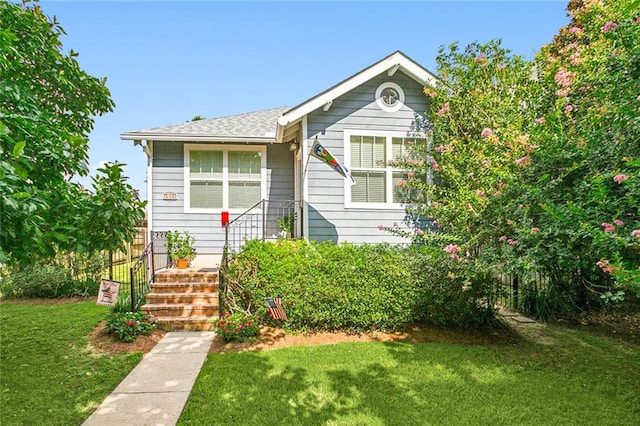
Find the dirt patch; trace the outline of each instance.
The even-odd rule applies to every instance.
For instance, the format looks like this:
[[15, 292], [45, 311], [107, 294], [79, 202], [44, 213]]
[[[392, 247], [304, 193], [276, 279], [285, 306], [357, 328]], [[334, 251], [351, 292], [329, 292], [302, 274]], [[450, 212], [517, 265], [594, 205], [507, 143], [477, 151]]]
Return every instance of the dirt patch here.
[[623, 341], [640, 345], [640, 312], [616, 312], [612, 313], [596, 312], [585, 313], [577, 319], [561, 318], [554, 322], [558, 325], [591, 332], [600, 335], [616, 338]]
[[92, 300], [95, 300], [95, 297], [83, 298], [85, 297], [73, 297], [69, 298], [40, 298], [18, 299], [1, 299], [2, 303], [7, 304], [19, 304], [42, 305], [49, 305], [68, 304], [84, 302]]
[[94, 352], [101, 353], [138, 352], [147, 353], [152, 350], [155, 345], [162, 339], [166, 333], [160, 330], [154, 330], [151, 335], [147, 336], [140, 335], [134, 342], [128, 343], [123, 341], [115, 334], [109, 333], [105, 326], [106, 321], [102, 321], [88, 336], [90, 349]]
[[425, 327], [414, 327], [406, 331], [389, 333], [375, 332], [363, 334], [350, 334], [342, 332], [323, 332], [290, 334], [281, 329], [270, 327], [263, 327], [258, 338], [252, 342], [224, 342], [218, 335], [214, 340], [209, 353], [243, 352], [252, 351], [264, 351], [293, 346], [308, 346], [349, 342], [370, 342], [374, 341], [387, 342], [409, 342], [413, 343], [442, 342], [458, 344], [479, 345], [494, 345], [515, 343], [520, 338], [507, 328], [498, 328], [484, 331], [445, 329]]

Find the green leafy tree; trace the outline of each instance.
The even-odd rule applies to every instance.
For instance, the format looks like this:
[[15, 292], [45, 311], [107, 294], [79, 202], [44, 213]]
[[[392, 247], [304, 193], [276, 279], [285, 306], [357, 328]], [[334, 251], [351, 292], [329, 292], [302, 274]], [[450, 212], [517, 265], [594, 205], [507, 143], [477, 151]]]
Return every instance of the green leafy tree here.
[[28, 3], [18, 4], [2, 1], [0, 5], [0, 196], [0, 262], [24, 265], [54, 256], [57, 250], [86, 252], [118, 247], [133, 236], [135, 223], [142, 217], [144, 203], [139, 201], [122, 175], [122, 164], [106, 164], [94, 179], [95, 193], [91, 193], [72, 180], [75, 175], [88, 176], [88, 136], [93, 126], [95, 116], [110, 112], [114, 106], [104, 80], [93, 77], [80, 69], [73, 51], [64, 54], [60, 38], [65, 32], [55, 19], [51, 20], [44, 15], [39, 7]]

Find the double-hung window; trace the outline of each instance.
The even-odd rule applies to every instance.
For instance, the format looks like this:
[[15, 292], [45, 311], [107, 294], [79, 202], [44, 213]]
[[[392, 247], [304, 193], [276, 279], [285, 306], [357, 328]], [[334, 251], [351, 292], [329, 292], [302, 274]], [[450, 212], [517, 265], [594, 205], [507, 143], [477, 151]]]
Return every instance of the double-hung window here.
[[185, 144], [185, 211], [198, 212], [204, 212], [228, 210], [242, 211], [254, 205], [266, 196], [266, 149], [262, 147], [189, 145]]
[[411, 144], [426, 143], [425, 139], [410, 138], [405, 135], [361, 130], [345, 130], [345, 159], [356, 182], [353, 186], [346, 186], [346, 207], [401, 208], [408, 202], [405, 183], [409, 177], [407, 171], [399, 167], [395, 166], [393, 162], [408, 158]]

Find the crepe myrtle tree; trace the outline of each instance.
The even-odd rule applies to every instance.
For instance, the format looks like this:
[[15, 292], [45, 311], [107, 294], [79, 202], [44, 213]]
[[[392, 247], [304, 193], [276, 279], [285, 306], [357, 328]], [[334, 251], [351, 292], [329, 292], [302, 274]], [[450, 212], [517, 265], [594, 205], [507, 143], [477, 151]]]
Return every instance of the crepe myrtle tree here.
[[[525, 279], [535, 272], [543, 272], [559, 298], [581, 308], [594, 301], [620, 299], [624, 290], [640, 292], [640, 146], [638, 142], [640, 107], [640, 19], [636, 1], [619, 2], [614, 0], [580, 1], [569, 2], [570, 24], [561, 29], [551, 44], [542, 47], [532, 63], [509, 53], [496, 40], [485, 44], [474, 43], [461, 50], [456, 43], [441, 51], [437, 59], [440, 81], [436, 89], [424, 89], [432, 105], [427, 117], [434, 124], [429, 145], [416, 145], [412, 154], [397, 166], [408, 168], [407, 179], [399, 182], [412, 200], [407, 210], [415, 216], [432, 218], [437, 224], [437, 234], [418, 228], [407, 234], [416, 241], [443, 246], [443, 250], [455, 243], [457, 258], [490, 265], [496, 272], [516, 274]], [[384, 229], [401, 232], [398, 227], [383, 225]]]
[[93, 127], [94, 117], [112, 111], [114, 105], [104, 79], [91, 76], [80, 68], [74, 51], [64, 52], [60, 37], [65, 33], [55, 18], [47, 18], [38, 6], [29, 2], [20, 4], [2, 1], [0, 5], [0, 140], [0, 264], [28, 265], [54, 256], [57, 251], [89, 252], [119, 247], [134, 236], [133, 226], [143, 215], [144, 203], [138, 200], [122, 173], [122, 164], [106, 164], [94, 179], [94, 192], [90, 192], [74, 181], [73, 176], [88, 176], [88, 136]]

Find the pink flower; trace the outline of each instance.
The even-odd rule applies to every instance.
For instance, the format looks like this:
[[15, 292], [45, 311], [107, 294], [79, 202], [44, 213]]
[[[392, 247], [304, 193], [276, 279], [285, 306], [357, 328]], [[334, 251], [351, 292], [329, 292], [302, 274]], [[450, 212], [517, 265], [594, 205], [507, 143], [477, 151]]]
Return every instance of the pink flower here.
[[565, 71], [564, 69], [560, 68], [554, 77], [556, 84], [562, 88], [566, 88], [571, 85], [575, 76], [575, 74], [571, 72]]
[[454, 254], [459, 252], [460, 251], [460, 247], [458, 245], [454, 244], [450, 244], [444, 248], [444, 251], [450, 254]]
[[383, 230], [384, 228], [384, 226], [383, 225], [379, 225], [376, 227], [380, 230]]
[[545, 124], [545, 117], [538, 117], [540, 118], [536, 119], [536, 123], [539, 124]]
[[422, 229], [418, 228], [416, 228], [415, 231], [416, 234], [420, 236], [424, 235], [424, 231]]
[[507, 242], [509, 245], [514, 246], [518, 244], [517, 240], [509, 239], [508, 238]]
[[444, 145], [440, 145], [436, 147], [435, 147], [434, 151], [440, 153], [445, 151], [446, 147]]
[[518, 166], [522, 167], [526, 167], [527, 166], [530, 159], [530, 157], [529, 155], [525, 155], [525, 156], [515, 160], [515, 162]]
[[393, 222], [393, 227], [398, 227], [399, 226], [398, 222], [393, 221], [395, 222]]
[[491, 128], [484, 128], [481, 133], [481, 137], [486, 138], [487, 138], [493, 135], [493, 132]]
[[463, 292], [468, 290], [469, 288], [465, 283], [461, 288]]
[[502, 242], [506, 241], [507, 239], [508, 238], [504, 235], [503, 234], [500, 238], [499, 236], [499, 241]]
[[450, 107], [448, 102], [442, 106], [442, 108], [435, 114], [441, 117], [443, 117], [446, 113], [450, 111]]
[[625, 174], [619, 174], [615, 176], [614, 176], [613, 180], [617, 183], [619, 184], [629, 179], [629, 176]]
[[622, 220], [616, 219], [613, 221], [615, 225], [619, 226], [623, 226], [624, 224], [624, 222]]
[[431, 162], [431, 166], [433, 171], [439, 172], [440, 170], [439, 165], [434, 158], [433, 160], [432, 158]]
[[631, 235], [636, 237], [640, 238], [640, 229], [636, 229], [631, 232]]
[[565, 106], [565, 112], [568, 112], [566, 113], [573, 111], [574, 108], [573, 105], [569, 104]]
[[532, 234], [535, 234], [539, 232], [539, 228], [537, 227], [532, 227], [530, 230], [531, 235]]
[[605, 222], [604, 222], [600, 225], [604, 228], [604, 232], [614, 232], [615, 230], [615, 226], [609, 223]]
[[407, 185], [407, 181], [403, 179], [402, 178], [399, 182], [398, 180], [397, 186], [399, 187], [403, 187]]
[[581, 32], [581, 30], [580, 28], [576, 26], [572, 26], [568, 31], [572, 34], [577, 34]]
[[602, 271], [606, 273], [610, 273], [613, 272], [613, 268], [609, 263], [609, 261], [605, 259], [602, 259], [596, 263], [602, 270]]
[[610, 31], [614, 30], [617, 28], [617, 24], [611, 21], [607, 21], [609, 22], [606, 22], [602, 29], [603, 32], [606, 33]]
[[481, 190], [476, 190], [476, 193], [477, 197], [482, 198], [486, 197], [485, 196], [485, 192]]

